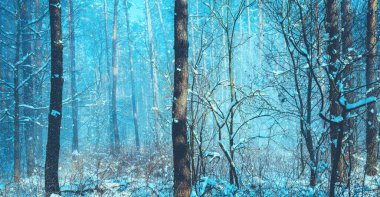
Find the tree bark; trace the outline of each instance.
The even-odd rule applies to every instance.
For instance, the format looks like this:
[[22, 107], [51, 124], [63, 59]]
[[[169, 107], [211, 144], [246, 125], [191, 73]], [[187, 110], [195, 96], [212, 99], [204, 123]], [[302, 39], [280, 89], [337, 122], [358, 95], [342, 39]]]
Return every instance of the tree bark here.
[[[339, 22], [338, 5], [338, 0], [327, 0], [326, 5], [326, 31], [329, 36], [327, 51], [329, 58], [328, 72], [329, 76], [329, 96], [330, 106], [329, 104], [330, 118], [332, 119], [341, 115], [341, 108], [337, 102], [339, 98], [339, 90], [337, 84], [339, 82], [340, 78], [338, 71], [340, 54], [339, 29], [338, 20]], [[334, 196], [335, 188], [335, 184], [337, 180], [338, 170], [338, 164], [340, 156], [341, 151], [339, 145], [340, 144], [339, 135], [344, 131], [340, 129], [340, 125], [345, 124], [343, 123], [338, 124], [332, 122], [330, 123], [331, 153], [331, 162], [332, 168], [330, 184], [330, 196]]]
[[117, 110], [117, 79], [118, 75], [117, 54], [117, 19], [118, 11], [117, 11], [119, 0], [115, 0], [114, 3], [114, 8], [113, 27], [112, 48], [112, 72], [113, 76], [112, 89], [112, 122], [114, 137], [114, 146], [115, 144], [114, 150], [114, 152], [117, 156], [120, 152], [119, 131], [118, 129]]
[[[22, 4], [21, 20], [22, 32], [22, 53], [24, 57], [27, 57], [23, 63], [23, 78], [24, 80], [30, 77], [30, 78], [25, 84], [23, 88], [23, 100], [26, 105], [34, 105], [33, 92], [33, 85], [34, 77], [30, 75], [33, 73], [33, 68], [31, 58], [32, 57], [27, 54], [32, 52], [31, 39], [31, 32], [27, 26], [31, 18], [31, 15], [29, 11], [31, 7], [31, 0], [25, 0]], [[33, 109], [29, 108], [24, 108], [24, 115], [26, 119], [25, 126], [25, 143], [27, 166], [27, 173], [28, 177], [32, 176], [35, 168], [35, 160], [34, 149], [35, 147], [34, 143], [35, 141], [33, 133], [34, 133], [34, 116], [35, 114]]]
[[153, 37], [152, 26], [150, 8], [148, 0], [145, 0], [146, 15], [147, 21], [148, 40], [149, 44], [149, 58], [151, 66], [152, 89], [153, 91], [153, 109], [155, 118], [154, 122], [154, 127], [156, 138], [155, 140], [156, 142], [157, 147], [159, 147], [161, 138], [161, 134], [159, 120], [159, 99], [158, 90], [157, 71], [157, 67], [155, 54], [154, 49], [154, 41]]
[[[366, 81], [367, 97], [372, 96], [377, 96], [374, 90], [375, 85], [373, 83], [377, 80], [375, 71], [376, 57], [377, 48], [376, 46], [377, 42], [376, 37], [377, 8], [377, 0], [368, 0], [367, 25], [367, 34], [366, 47], [368, 55], [366, 61]], [[377, 174], [377, 130], [379, 126], [376, 115], [377, 115], [376, 102], [367, 105], [366, 110], [367, 110], [366, 131], [366, 148], [367, 152], [366, 163], [366, 174], [369, 176], [373, 176]]]
[[75, 97], [77, 93], [76, 77], [76, 73], [75, 46], [75, 40], [74, 21], [75, 23], [74, 17], [73, 0], [69, 0], [68, 2], [69, 6], [69, 14], [68, 18], [69, 32], [69, 47], [70, 69], [71, 86], [72, 106], [72, 129], [73, 133], [72, 144], [72, 152], [79, 151], [78, 142], [78, 102], [76, 98]]
[[[228, 77], [230, 89], [230, 103], [232, 104], [235, 100], [235, 75], [233, 67], [234, 44], [235, 34], [235, 25], [236, 21], [232, 21], [234, 23], [230, 29], [230, 15], [227, 11], [226, 22], [226, 26], [225, 33], [227, 37], [227, 44], [228, 66]], [[234, 152], [233, 148], [234, 144], [234, 110], [232, 106], [229, 110], [230, 116], [228, 131], [229, 151], [228, 149], [229, 154], [228, 154], [230, 158], [227, 157], [229, 161], [229, 172], [230, 184], [235, 184], [239, 189], [239, 181], [237, 176], [236, 169], [233, 162], [234, 160]], [[228, 0], [227, 2], [227, 6], [230, 7], [230, 1]], [[233, 20], [235, 20], [234, 17]]]
[[60, 0], [49, 0], [50, 25], [51, 31], [51, 79], [50, 102], [48, 121], [48, 135], [46, 152], [45, 171], [45, 186], [46, 196], [50, 196], [52, 194], [60, 194], [58, 175], [59, 156], [60, 146], [60, 132], [62, 113], [62, 105], [63, 75], [62, 53], [63, 49], [61, 19], [61, 7]]
[[174, 39], [175, 59], [174, 82], [173, 109], [172, 116], [173, 120], [172, 125], [173, 158], [174, 164], [174, 196], [179, 197], [186, 197], [190, 196], [191, 190], [191, 183], [189, 147], [187, 137], [187, 127], [186, 123], [188, 76], [188, 49], [189, 45], [188, 40], [188, 4], [187, 0], [175, 0], [174, 21]]
[[[36, 30], [34, 31], [39, 32], [36, 35], [34, 46], [34, 60], [35, 65], [34, 69], [37, 70], [42, 66], [42, 53], [41, 34], [40, 36], [42, 26], [42, 22], [38, 21], [35, 26]], [[38, 164], [40, 163], [38, 162], [43, 160], [43, 142], [42, 133], [43, 127], [35, 122], [34, 128], [35, 136], [35, 151], [36, 163]], [[42, 79], [38, 78], [34, 80], [34, 91], [35, 101], [34, 99], [35, 104], [41, 104], [42, 102]], [[41, 17], [40, 14], [40, 0], [35, 0], [35, 18], [37, 18]], [[39, 121], [40, 116], [43, 112], [40, 109], [36, 110], [36, 115], [39, 117], [37, 121]]]
[[20, 54], [21, 30], [21, 18], [20, 14], [21, 8], [21, 4], [20, 0], [17, 0], [17, 5], [16, 3], [17, 8], [16, 17], [16, 45], [15, 49], [14, 72], [14, 91], [13, 89], [14, 95], [14, 182], [17, 183], [20, 181], [21, 173], [20, 159], [21, 155], [20, 150], [20, 112], [19, 107], [20, 99], [19, 92], [17, 87], [19, 86], [19, 66]]
[[130, 35], [130, 22], [129, 17], [128, 0], [125, 0], [126, 14], [127, 31], [128, 47], [129, 63], [130, 69], [129, 67], [130, 73], [130, 78], [132, 93], [132, 109], [135, 133], [135, 141], [137, 150], [140, 151], [140, 142], [139, 133], [138, 120], [137, 107], [136, 100], [135, 83], [133, 65], [133, 50], [132, 41]]
[[[159, 16], [160, 20], [160, 24], [163, 35], [165, 47], [165, 51], [166, 59], [167, 63], [166, 64], [167, 68], [167, 73], [169, 76], [170, 72], [170, 65], [172, 65], [172, 58], [170, 54], [170, 48], [169, 48], [167, 32], [166, 33], [165, 25], [162, 14], [161, 9], [160, 3], [159, 0], [155, 0], [155, 2]], [[169, 80], [168, 80], [169, 82], [171, 81]]]
[[259, 28], [259, 65], [261, 66], [263, 62], [263, 58], [264, 38], [264, 34], [263, 25], [264, 27], [263, 20], [263, 13], [262, 8], [263, 4], [263, 0], [258, 0], [258, 10]]
[[108, 24], [107, 5], [107, 0], [104, 0], [104, 8], [105, 28], [105, 51], [107, 68], [108, 82], [108, 92], [109, 112], [108, 117], [109, 115], [109, 122], [110, 142], [110, 150], [113, 151], [114, 149], [113, 132], [113, 128], [112, 109], [112, 90], [111, 81], [112, 79], [111, 66], [109, 58], [110, 57], [109, 52], [108, 32]]
[[[343, 72], [343, 83], [345, 88], [349, 89], [353, 88], [353, 83], [354, 79], [353, 74], [353, 64], [351, 63], [353, 54], [351, 49], [353, 45], [352, 40], [352, 22], [351, 18], [352, 14], [351, 9], [351, 0], [342, 0], [341, 4], [342, 16], [342, 55], [349, 63], [345, 65]], [[352, 156], [353, 150], [353, 133], [355, 129], [355, 120], [356, 119], [352, 118], [347, 120], [347, 124], [348, 126], [346, 131], [348, 135], [347, 146], [345, 141], [342, 146], [344, 149], [344, 155], [341, 156], [339, 162], [339, 181], [347, 181], [348, 177], [347, 173], [348, 167], [352, 169], [352, 163], [350, 167], [346, 165], [348, 158]], [[353, 92], [348, 92], [346, 98], [349, 103], [354, 103], [354, 96]]]

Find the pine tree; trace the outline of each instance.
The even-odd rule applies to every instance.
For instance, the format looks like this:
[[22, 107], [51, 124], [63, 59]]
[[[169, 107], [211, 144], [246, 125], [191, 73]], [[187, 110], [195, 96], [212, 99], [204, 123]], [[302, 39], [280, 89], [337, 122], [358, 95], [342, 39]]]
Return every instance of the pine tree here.
[[172, 116], [173, 120], [172, 125], [173, 158], [174, 162], [174, 196], [179, 197], [189, 197], [191, 192], [190, 181], [190, 162], [189, 147], [187, 137], [186, 113], [187, 109], [188, 72], [188, 49], [189, 45], [188, 40], [188, 4], [187, 0], [175, 0], [174, 21], [174, 40], [175, 60], [174, 83], [174, 88]]
[[58, 175], [59, 156], [60, 146], [60, 131], [62, 115], [62, 105], [63, 75], [63, 60], [62, 56], [63, 52], [62, 31], [61, 20], [61, 5], [60, 0], [49, 0], [50, 25], [51, 33], [51, 79], [50, 102], [48, 121], [48, 135], [46, 151], [45, 172], [45, 188], [46, 196], [50, 196], [52, 194], [60, 194]]
[[[367, 34], [366, 47], [368, 55], [366, 61], [366, 81], [367, 97], [376, 96], [376, 92], [373, 84], [376, 80], [375, 66], [376, 62], [376, 54], [377, 50], [376, 43], [377, 45], [376, 32], [376, 28], [377, 16], [376, 18], [377, 10], [377, 0], [368, 0], [367, 25]], [[366, 175], [373, 176], [377, 174], [377, 130], [379, 126], [376, 115], [377, 115], [376, 103], [371, 103], [367, 105], [366, 136], [366, 148], [367, 152], [366, 163]]]

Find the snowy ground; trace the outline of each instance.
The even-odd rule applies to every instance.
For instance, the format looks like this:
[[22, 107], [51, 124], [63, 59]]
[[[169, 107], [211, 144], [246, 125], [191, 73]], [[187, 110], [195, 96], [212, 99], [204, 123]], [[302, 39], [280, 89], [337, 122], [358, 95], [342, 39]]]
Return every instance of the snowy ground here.
[[[75, 160], [68, 154], [63, 153], [60, 166], [60, 181], [62, 196], [68, 197], [77, 196], [115, 197], [120, 196], [172, 196], [172, 169], [170, 153], [170, 149], [152, 154], [149, 150], [143, 150], [139, 156], [134, 152], [124, 153], [118, 160], [104, 153], [92, 154], [77, 154]], [[224, 161], [215, 159], [209, 161], [209, 173], [200, 179], [199, 183], [194, 189], [192, 196], [285, 196], [327, 196], [328, 173], [322, 173], [319, 184], [313, 189], [308, 186], [308, 171], [298, 178], [292, 170], [292, 160], [278, 157], [273, 157], [265, 161], [273, 164], [259, 167], [262, 173], [258, 174], [255, 166], [259, 165], [260, 160], [242, 165], [246, 170], [240, 168], [241, 185], [240, 189], [228, 184], [227, 169], [222, 167]], [[362, 169], [358, 168], [353, 171], [351, 186], [348, 190], [346, 183], [337, 188], [340, 196], [349, 196], [348, 191], [353, 196], [380, 196], [380, 176], [370, 177], [364, 177]], [[12, 184], [11, 181], [2, 179], [0, 183], [0, 196], [43, 196], [43, 177], [41, 171], [34, 176], [22, 179], [19, 185]], [[360, 156], [358, 162], [360, 167], [363, 161]]]

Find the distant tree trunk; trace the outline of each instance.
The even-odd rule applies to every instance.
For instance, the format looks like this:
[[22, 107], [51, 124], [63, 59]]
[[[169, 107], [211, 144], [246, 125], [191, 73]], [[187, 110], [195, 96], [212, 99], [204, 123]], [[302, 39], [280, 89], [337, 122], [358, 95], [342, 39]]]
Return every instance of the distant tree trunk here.
[[72, 152], [79, 151], [78, 142], [78, 103], [76, 97], [75, 99], [77, 92], [76, 77], [75, 52], [75, 40], [74, 21], [75, 23], [74, 17], [73, 0], [69, 0], [68, 2], [69, 6], [68, 27], [69, 25], [69, 47], [70, 69], [71, 86], [72, 106], [72, 126], [73, 132], [72, 147]]
[[[163, 18], [161, 10], [161, 8], [159, 0], [155, 0], [155, 3], [157, 7], [158, 15], [159, 13], [160, 23], [163, 35], [165, 47], [165, 52], [166, 58], [167, 64], [166, 62], [167, 68], [166, 67], [168, 76], [170, 72], [170, 70], [169, 66], [172, 65], [171, 55], [170, 54], [170, 50], [168, 42], [168, 38], [167, 33], [165, 28], [165, 24]], [[171, 82], [170, 80], [167, 81]]]
[[[5, 93], [6, 86], [5, 84], [1, 84], [0, 87], [0, 113], [3, 113], [3, 110], [7, 109], [8, 107], [6, 100], [7, 100], [6, 97], [7, 95]], [[3, 62], [0, 62], [0, 68], [3, 68], [1, 69], [0, 70], [0, 81], [7, 81], [7, 77], [6, 76], [7, 70], [5, 66], [4, 64], [3, 66]], [[0, 132], [1, 134], [5, 134], [7, 130], [6, 127], [6, 123], [1, 120], [0, 123]], [[5, 17], [4, 18], [4, 14], [2, 10], [0, 10], [0, 21], [3, 21]], [[4, 55], [3, 54], [3, 46], [4, 45], [0, 44], [0, 56]], [[2, 153], [0, 154], [5, 156], [8, 153]]]
[[258, 4], [259, 10], [258, 9], [259, 25], [259, 65], [261, 66], [263, 62], [263, 54], [264, 40], [264, 36], [263, 25], [264, 27], [263, 20], [263, 13], [262, 9], [263, 4], [263, 0], [258, 0]]
[[19, 66], [20, 54], [21, 30], [21, 18], [20, 14], [21, 8], [21, 4], [20, 0], [17, 0], [17, 5], [16, 3], [17, 8], [16, 17], [16, 44], [15, 49], [14, 72], [14, 91], [13, 89], [14, 95], [14, 182], [18, 183], [20, 181], [21, 173], [20, 159], [21, 155], [20, 150], [20, 114], [19, 105], [20, 101], [18, 89], [19, 83]]
[[[23, 88], [24, 89], [23, 94], [23, 100], [26, 105], [34, 105], [33, 92], [33, 76], [31, 76], [33, 72], [33, 68], [31, 58], [32, 57], [27, 54], [32, 52], [31, 39], [31, 32], [27, 26], [29, 21], [31, 20], [31, 15], [29, 10], [31, 7], [32, 0], [25, 0], [22, 5], [21, 19], [22, 33], [22, 53], [24, 57], [27, 57], [23, 63], [23, 79], [26, 80], [29, 76], [30, 78], [25, 84]], [[27, 165], [27, 173], [28, 177], [32, 176], [35, 168], [35, 162], [34, 147], [35, 149], [34, 141], [35, 141], [33, 133], [34, 133], [34, 110], [26, 107], [24, 110], [24, 115], [26, 119], [25, 126], [25, 145]]]
[[155, 54], [154, 49], [154, 44], [152, 28], [151, 16], [150, 12], [150, 8], [148, 0], [145, 0], [146, 15], [147, 21], [148, 40], [149, 44], [149, 58], [151, 66], [152, 87], [153, 93], [153, 109], [155, 117], [155, 123], [154, 127], [156, 138], [156, 144], [159, 148], [161, 135], [159, 120], [159, 99], [158, 90], [157, 71], [157, 67]]
[[[42, 51], [41, 36], [40, 34], [42, 26], [42, 22], [38, 21], [35, 26], [37, 34], [34, 35], [36, 35], [34, 47], [34, 56], [35, 70], [39, 69], [42, 65]], [[36, 162], [44, 160], [43, 159], [43, 144], [42, 131], [43, 127], [35, 122], [34, 128], [35, 130], [35, 143], [36, 149], [35, 147]], [[34, 90], [34, 94], [35, 98], [34, 102], [39, 105], [42, 101], [43, 100], [39, 97], [42, 97], [42, 80], [34, 80], [35, 86], [33, 90]], [[40, 0], [35, 0], [35, 18], [37, 18], [41, 17], [40, 14]], [[38, 117], [40, 116], [42, 112], [41, 111], [43, 110], [37, 110], [36, 112]]]
[[[329, 58], [328, 75], [329, 73], [329, 98], [330, 104], [329, 108], [330, 114], [330, 118], [332, 119], [341, 115], [341, 108], [337, 102], [339, 98], [339, 93], [337, 84], [340, 79], [338, 71], [339, 61], [340, 56], [339, 27], [338, 23], [339, 19], [338, 8], [338, 0], [327, 0], [326, 5], [326, 31], [329, 36], [327, 51]], [[340, 144], [339, 136], [343, 131], [339, 132], [340, 126], [345, 123], [338, 123], [330, 122], [331, 154], [331, 162], [332, 168], [330, 184], [330, 196], [334, 196], [335, 186], [337, 180], [338, 170], [338, 164], [340, 157], [341, 152], [339, 144]], [[337, 73], [335, 77], [333, 73]]]
[[60, 132], [62, 113], [62, 106], [63, 74], [62, 52], [63, 50], [62, 34], [61, 19], [61, 9], [60, 0], [49, 0], [50, 25], [51, 31], [51, 79], [50, 102], [48, 121], [48, 135], [46, 151], [45, 172], [45, 186], [46, 196], [50, 196], [52, 194], [60, 194], [58, 175], [59, 156], [60, 146]]
[[188, 40], [188, 4], [187, 0], [175, 0], [174, 21], [174, 40], [175, 58], [174, 81], [173, 109], [172, 116], [173, 119], [172, 126], [173, 158], [174, 162], [174, 196], [179, 197], [189, 197], [191, 192], [191, 183], [189, 147], [187, 137], [186, 113], [187, 109], [188, 72], [188, 49], [189, 45]]
[[[102, 58], [103, 58], [100, 54], [98, 58], [97, 72], [94, 72], [95, 77], [94, 78], [95, 81], [94, 82], [96, 85], [96, 100], [100, 100], [102, 96], [102, 85], [103, 81], [102, 76], [102, 72], [101, 68], [103, 67], [102, 64]], [[96, 145], [95, 150], [98, 151], [99, 151], [99, 146], [102, 145], [100, 141], [100, 138], [102, 138], [101, 133], [100, 135], [101, 129], [100, 131], [102, 124], [102, 120], [101, 122], [103, 112], [102, 111], [102, 106], [98, 106], [96, 109], [96, 129], [95, 127], [96, 133]]]
[[[248, 45], [248, 57], [251, 57], [252, 47], [251, 30], [251, 23], [250, 8], [249, 3], [250, 5], [250, 0], [246, 0], [246, 4], [247, 8], [246, 7], [247, 17], [247, 29]], [[247, 58], [247, 62], [248, 66], [251, 66], [251, 59], [249, 58]]]
[[114, 3], [114, 8], [113, 27], [112, 48], [112, 72], [113, 76], [112, 91], [112, 119], [113, 131], [115, 140], [114, 142], [115, 148], [114, 146], [114, 151], [116, 155], [120, 153], [119, 132], [118, 128], [117, 113], [117, 99], [116, 101], [117, 95], [117, 78], [118, 74], [117, 55], [117, 20], [118, 10], [117, 12], [119, 0], [115, 0]]
[[105, 35], [106, 59], [107, 68], [108, 82], [108, 93], [109, 111], [109, 115], [108, 113], [109, 118], [109, 122], [110, 142], [110, 148], [112, 152], [114, 149], [113, 132], [113, 128], [112, 109], [112, 90], [111, 81], [112, 79], [111, 66], [109, 58], [110, 57], [109, 52], [108, 32], [108, 24], [107, 5], [107, 0], [104, 0], [104, 8], [105, 28]]
[[[376, 46], [377, 42], [376, 38], [377, 6], [377, 0], [368, 0], [367, 23], [367, 40], [366, 47], [368, 54], [366, 61], [366, 81], [367, 97], [372, 96], [377, 96], [374, 90], [376, 78], [375, 66], [376, 62], [376, 56], [377, 48]], [[366, 135], [366, 148], [367, 152], [366, 163], [366, 175], [373, 176], [377, 174], [377, 131], [378, 127], [376, 103], [372, 103], [367, 105]]]
[[134, 124], [135, 132], [135, 137], [136, 147], [139, 152], [140, 150], [140, 144], [139, 133], [138, 120], [137, 107], [136, 100], [135, 83], [133, 65], [133, 52], [132, 41], [130, 37], [130, 32], [131, 34], [130, 28], [129, 13], [128, 4], [128, 0], [125, 0], [126, 13], [127, 31], [128, 46], [130, 70], [130, 79], [132, 91], [132, 108]]

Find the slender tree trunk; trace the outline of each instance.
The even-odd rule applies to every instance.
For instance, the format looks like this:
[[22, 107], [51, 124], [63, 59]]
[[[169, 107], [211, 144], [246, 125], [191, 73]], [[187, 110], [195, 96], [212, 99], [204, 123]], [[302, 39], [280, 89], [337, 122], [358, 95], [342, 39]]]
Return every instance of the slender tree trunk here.
[[117, 12], [119, 0], [115, 0], [114, 3], [113, 31], [112, 44], [112, 69], [113, 73], [112, 94], [112, 119], [113, 131], [115, 140], [114, 142], [115, 144], [114, 151], [116, 155], [120, 153], [119, 131], [118, 129], [117, 110], [117, 79], [118, 75], [117, 54], [117, 43], [117, 20], [118, 10]]
[[158, 90], [157, 71], [157, 67], [155, 54], [154, 49], [154, 42], [153, 37], [152, 26], [150, 8], [148, 0], [145, 0], [146, 15], [147, 21], [148, 40], [149, 44], [149, 57], [152, 71], [151, 71], [153, 95], [153, 107], [155, 118], [155, 123], [154, 127], [156, 138], [156, 144], [159, 148], [161, 137], [161, 133], [159, 121], [159, 99]]
[[[94, 72], [95, 74], [96, 93], [96, 100], [100, 100], [101, 99], [102, 91], [102, 72], [101, 68], [102, 62], [102, 58], [100, 55], [98, 58], [98, 62], [97, 71], [99, 72]], [[95, 127], [96, 133], [96, 146], [95, 150], [98, 151], [99, 151], [100, 139], [101, 138], [100, 131], [101, 124], [102, 108], [103, 107], [99, 106], [96, 109], [96, 115], [97, 113], [96, 122], [96, 129]]]
[[[170, 72], [170, 65], [172, 65], [172, 60], [169, 49], [168, 38], [167, 33], [165, 28], [165, 24], [163, 18], [161, 10], [161, 8], [159, 0], [155, 0], [156, 5], [160, 20], [160, 23], [163, 35], [165, 47], [165, 53], [167, 61], [166, 66], [167, 64], [167, 72], [168, 76]], [[172, 82], [169, 80], [168, 80], [168, 81]]]
[[[42, 65], [42, 52], [41, 35], [42, 22], [38, 21], [35, 26], [37, 34], [34, 35], [36, 35], [34, 49], [35, 57], [34, 55], [35, 70], [39, 69]], [[42, 133], [43, 127], [36, 123], [35, 123], [34, 127], [35, 135], [35, 148], [36, 154], [35, 154], [37, 165], [39, 162], [37, 161], [42, 161], [43, 159], [43, 142]], [[35, 100], [35, 104], [40, 104], [43, 100], [39, 97], [42, 97], [42, 80], [38, 79], [34, 81], [34, 94], [36, 99]], [[39, 18], [40, 16], [40, 0], [35, 0], [35, 18]], [[39, 119], [42, 112], [42, 110], [38, 110], [36, 112]]]
[[[235, 25], [234, 24], [231, 30], [230, 27], [230, 23], [229, 25], [230, 19], [230, 15], [231, 14], [227, 13], [226, 24], [227, 22], [226, 29], [227, 40], [228, 66], [228, 74], [230, 89], [230, 101], [231, 103], [235, 102], [235, 80], [234, 78], [233, 59], [235, 32], [235, 28], [234, 30]], [[230, 159], [229, 164], [230, 171], [229, 169], [230, 184], [234, 184], [238, 187], [239, 187], [239, 183], [235, 167], [233, 164], [234, 156], [234, 152], [233, 148], [234, 144], [234, 134], [233, 136], [234, 130], [234, 109], [231, 107], [229, 110], [230, 116], [228, 132], [229, 148], [229, 155]], [[227, 7], [231, 6], [229, 0], [227, 2]]]
[[[247, 8], [246, 7], [247, 17], [247, 30], [248, 46], [248, 51], [246, 55], [249, 57], [252, 57], [252, 47], [251, 30], [251, 21], [250, 8], [249, 3], [250, 5], [250, 0], [246, 0], [246, 4]], [[251, 58], [247, 58], [247, 65], [250, 69], [251, 66], [252, 68], [251, 61], [252, 63]], [[252, 70], [254, 70], [253, 68]]]
[[63, 74], [63, 60], [62, 55], [63, 47], [62, 36], [60, 0], [49, 0], [50, 25], [51, 31], [51, 79], [50, 102], [48, 121], [48, 136], [46, 152], [45, 171], [45, 186], [46, 196], [50, 196], [52, 194], [60, 194], [58, 175], [59, 156], [60, 146], [60, 132], [62, 113], [62, 106]]
[[140, 151], [140, 142], [139, 133], [138, 120], [137, 107], [136, 100], [135, 83], [133, 65], [133, 50], [132, 41], [130, 35], [131, 34], [130, 27], [129, 13], [128, 4], [128, 0], [125, 0], [126, 14], [127, 31], [128, 45], [128, 50], [130, 69], [129, 67], [130, 73], [130, 79], [132, 91], [132, 108], [134, 125], [135, 133], [135, 141], [137, 150]]
[[69, 15], [68, 19], [69, 31], [69, 47], [70, 69], [71, 86], [72, 106], [72, 126], [73, 132], [72, 147], [72, 152], [79, 151], [78, 142], [78, 103], [76, 98], [75, 97], [77, 93], [76, 77], [75, 48], [75, 40], [74, 21], [75, 23], [74, 17], [73, 0], [69, 0], [68, 2], [69, 6]]
[[258, 0], [258, 4], [259, 8], [258, 12], [259, 16], [258, 15], [259, 19], [259, 65], [261, 66], [263, 62], [263, 54], [264, 40], [264, 36], [263, 25], [264, 27], [263, 20], [263, 7], [262, 9], [263, 4], [263, 0]]
[[[228, 78], [228, 72], [225, 71], [228, 70], [228, 58], [225, 57], [226, 54], [228, 54], [228, 47], [226, 44], [228, 39], [225, 31], [222, 28], [222, 52], [223, 62], [222, 69], [218, 72], [222, 74], [223, 79], [224, 77]], [[222, 88], [221, 93], [222, 100], [227, 100], [228, 96], [227, 88]], [[222, 19], [225, 20], [226, 16], [228, 16], [228, 12], [226, 11], [228, 7], [226, 6], [225, 6], [221, 8], [222, 15]], [[213, 3], [215, 4], [214, 10], [217, 9], [217, 3]]]
[[17, 183], [20, 181], [21, 173], [20, 159], [21, 155], [20, 150], [20, 115], [19, 105], [20, 101], [18, 88], [19, 84], [19, 67], [20, 53], [21, 31], [21, 18], [20, 14], [21, 8], [21, 4], [20, 0], [17, 0], [17, 5], [16, 3], [17, 8], [16, 17], [16, 42], [14, 66], [14, 91], [13, 89], [14, 95], [14, 182]]
[[[313, 69], [313, 64], [312, 60], [308, 60], [307, 79], [307, 84], [306, 115], [305, 136], [306, 146], [309, 154], [310, 160], [310, 186], [314, 187], [317, 183], [317, 161], [314, 148], [314, 142], [312, 134], [312, 105], [313, 81], [313, 77], [312, 73], [314, 68]], [[300, 19], [303, 20], [302, 27], [304, 42], [306, 46], [307, 50], [309, 54], [313, 54], [312, 48], [310, 46], [310, 42], [307, 37], [307, 30], [306, 25], [307, 21], [304, 19]], [[301, 18], [303, 18], [302, 8], [300, 8]], [[314, 9], [313, 4], [312, 2], [311, 5], [312, 9]], [[310, 22], [314, 22], [312, 18]]]
[[[239, 53], [239, 58], [240, 66], [238, 70], [237, 68], [237, 72], [235, 75], [236, 82], [239, 84], [242, 84], [243, 80], [243, 75], [245, 70], [246, 60], [248, 58], [244, 58], [244, 56], [243, 52], [245, 51], [243, 47], [244, 46], [243, 44], [240, 48]], [[239, 42], [242, 43], [244, 39], [243, 28], [243, 16], [240, 16], [239, 19]]]
[[[6, 98], [5, 89], [6, 91], [6, 85], [2, 84], [0, 86], [0, 113], [3, 113], [3, 110], [5, 110], [9, 107], [8, 106], [6, 102], [7, 99]], [[7, 81], [7, 77], [6, 76], [7, 70], [5, 66], [4, 64], [3, 66], [3, 62], [0, 62], [0, 81]], [[5, 138], [3, 134], [6, 134], [7, 128], [6, 130], [6, 125], [5, 121], [0, 121], [0, 134], [1, 132], [2, 136], [4, 140]], [[4, 14], [2, 10], [0, 10], [0, 21], [3, 21], [5, 17], [4, 18]], [[4, 45], [0, 44], [0, 56], [3, 56], [3, 46]], [[0, 154], [3, 156], [4, 156], [8, 154], [7, 151], [3, 151], [5, 152]], [[4, 141], [0, 141], [3, 143], [4, 143]], [[6, 146], [5, 143], [4, 146]]]
[[189, 45], [188, 40], [188, 4], [187, 0], [175, 0], [174, 29], [174, 40], [175, 58], [174, 81], [173, 109], [172, 116], [173, 119], [172, 126], [173, 158], [174, 162], [174, 196], [179, 197], [189, 197], [191, 192], [191, 183], [189, 147], [187, 140], [186, 112], [187, 106], [188, 73], [188, 49]]
[[306, 146], [309, 154], [310, 160], [310, 186], [314, 187], [317, 183], [317, 166], [313, 142], [313, 138], [311, 133], [312, 131], [312, 118], [311, 114], [312, 112], [312, 72], [311, 74], [312, 65], [308, 65], [310, 67], [307, 72], [308, 81], [307, 90], [306, 111], [306, 137], [305, 135]]
[[[195, 143], [195, 130], [196, 120], [194, 106], [195, 101], [194, 94], [190, 94], [190, 109], [191, 119], [189, 128], [190, 130], [190, 134], [189, 132], [190, 138], [190, 144], [191, 172], [192, 176], [191, 180], [191, 186], [192, 186], [196, 185], [197, 177], [197, 173], [195, 167], [195, 147], [194, 149]], [[196, 49], [195, 44], [196, 42], [194, 38], [195, 33], [194, 32], [194, 20], [190, 20], [191, 36], [191, 44], [192, 52], [191, 65], [195, 68], [193, 69], [197, 70], [196, 58], [196, 54], [195, 49]], [[191, 91], [194, 92], [197, 84], [197, 77], [196, 73], [192, 72], [192, 78]], [[198, 1], [195, 2], [198, 4]], [[198, 10], [197, 8], [197, 12], [198, 14]]]
[[113, 128], [112, 109], [112, 82], [111, 84], [112, 79], [111, 66], [109, 58], [110, 58], [109, 50], [108, 33], [108, 24], [107, 5], [107, 0], [104, 0], [104, 8], [105, 28], [105, 48], [107, 70], [108, 80], [108, 88], [107, 86], [108, 92], [109, 112], [108, 116], [109, 118], [109, 122], [110, 142], [110, 150], [113, 151], [114, 149], [113, 132]]
[[[374, 90], [375, 84], [373, 84], [376, 80], [376, 74], [375, 70], [376, 58], [377, 47], [376, 46], [377, 42], [376, 38], [377, 6], [377, 0], [368, 0], [367, 25], [367, 41], [366, 46], [368, 54], [366, 61], [366, 79], [367, 97], [372, 96], [377, 96]], [[366, 163], [366, 175], [373, 176], [377, 174], [377, 129], [379, 128], [379, 124], [377, 120], [377, 112], [376, 103], [371, 103], [367, 105], [366, 136], [366, 148], [367, 152]]]
[[[28, 23], [31, 19], [31, 15], [29, 11], [32, 1], [30, 0], [25, 0], [22, 5], [21, 19], [22, 33], [22, 53], [24, 57], [27, 57], [23, 64], [23, 78], [24, 80], [30, 77], [30, 78], [25, 84], [23, 88], [23, 100], [25, 104], [30, 105], [34, 105], [33, 90], [33, 85], [34, 77], [30, 75], [33, 73], [33, 68], [31, 58], [27, 53], [32, 53], [31, 38], [31, 32], [27, 27]], [[27, 166], [27, 173], [28, 177], [32, 176], [35, 169], [35, 162], [34, 147], [35, 149], [34, 141], [35, 143], [34, 134], [34, 118], [35, 114], [33, 109], [25, 108], [24, 111], [24, 115], [26, 119], [25, 126], [25, 143]]]

